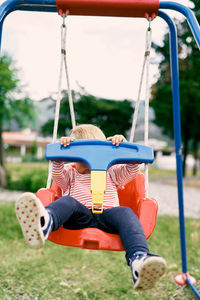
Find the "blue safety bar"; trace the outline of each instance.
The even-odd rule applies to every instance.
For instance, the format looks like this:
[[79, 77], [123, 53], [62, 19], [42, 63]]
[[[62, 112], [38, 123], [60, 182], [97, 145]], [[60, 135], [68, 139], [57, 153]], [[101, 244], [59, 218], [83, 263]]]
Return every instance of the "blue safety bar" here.
[[81, 162], [85, 163], [89, 166], [90, 170], [97, 170], [106, 171], [111, 166], [115, 164], [130, 163], [152, 163], [154, 159], [154, 154], [152, 148], [147, 146], [126, 142], [120, 143], [120, 146], [113, 145], [111, 141], [91, 140], [80, 140], [71, 142], [69, 146], [65, 147], [59, 143], [56, 143], [47, 145], [45, 157], [49, 160], [65, 161], [72, 162]]
[[[181, 134], [180, 106], [179, 83], [178, 57], [177, 36], [175, 24], [172, 20], [162, 9], [168, 9], [180, 12], [181, 14], [185, 16], [187, 20], [197, 44], [200, 49], [200, 28], [195, 16], [191, 10], [183, 5], [178, 3], [168, 1], [160, 2], [160, 7], [158, 15], [168, 24], [170, 33], [170, 43], [171, 65], [172, 88], [173, 104], [173, 112], [174, 130], [176, 154], [177, 182], [178, 192], [179, 214], [180, 231], [181, 247], [182, 270], [185, 275], [187, 272], [187, 257], [186, 248], [185, 227], [184, 212], [183, 189], [183, 176], [182, 167]], [[7, 15], [13, 11], [17, 10], [32, 11], [55, 12], [57, 11], [56, 4], [56, 0], [6, 0], [0, 7], [0, 51], [1, 49], [1, 42], [3, 22]], [[187, 283], [197, 297], [200, 300], [200, 293], [196, 289], [187, 276], [186, 277]]]

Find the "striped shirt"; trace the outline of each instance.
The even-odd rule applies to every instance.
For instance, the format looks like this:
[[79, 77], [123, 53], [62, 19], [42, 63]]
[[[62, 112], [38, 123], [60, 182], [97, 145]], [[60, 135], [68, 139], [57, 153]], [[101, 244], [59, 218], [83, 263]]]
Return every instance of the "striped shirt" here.
[[[81, 203], [90, 209], [92, 208], [92, 195], [90, 191], [90, 173], [82, 174], [78, 172], [73, 164], [64, 164], [64, 162], [59, 162], [53, 161], [53, 179], [56, 183], [62, 190], [63, 196], [68, 195], [74, 198]], [[109, 168], [107, 172], [106, 179], [106, 191], [104, 195], [103, 209], [119, 206], [119, 200], [117, 190], [119, 189], [123, 189], [126, 184], [136, 177], [138, 173], [140, 168], [138, 164], [118, 164]]]

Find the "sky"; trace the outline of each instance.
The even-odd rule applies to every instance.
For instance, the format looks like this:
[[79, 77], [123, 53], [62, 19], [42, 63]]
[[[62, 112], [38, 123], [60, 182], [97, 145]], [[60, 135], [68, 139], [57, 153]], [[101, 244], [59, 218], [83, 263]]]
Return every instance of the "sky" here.
[[[109, 99], [136, 99], [137, 97], [141, 70], [144, 56], [145, 38], [145, 34], [148, 23], [145, 19], [97, 17], [68, 16], [67, 21], [67, 56], [70, 79], [70, 84], [72, 89], [78, 90], [80, 86], [84, 87], [87, 92], [99, 97], [103, 97]], [[60, 47], [61, 41], [60, 30], [62, 19], [57, 13], [26, 12], [18, 11], [9, 14], [4, 23], [2, 42], [2, 52], [6, 52], [12, 56], [19, 71], [18, 75], [24, 86], [24, 92], [35, 101], [51, 95], [55, 95], [58, 89], [58, 82], [60, 63]], [[159, 17], [152, 22], [152, 41], [162, 45], [162, 40], [167, 28], [166, 23]], [[153, 55], [151, 58], [150, 75], [150, 84], [154, 83], [158, 74], [158, 70], [156, 62], [160, 60]], [[190, 2], [187, 0], [176, 0], [176, 2], [189, 6]], [[181, 19], [181, 14], [166, 12], [172, 16]], [[66, 89], [66, 81], [64, 77], [62, 88]], [[1, 3], [5, 2], [0, 0]]]

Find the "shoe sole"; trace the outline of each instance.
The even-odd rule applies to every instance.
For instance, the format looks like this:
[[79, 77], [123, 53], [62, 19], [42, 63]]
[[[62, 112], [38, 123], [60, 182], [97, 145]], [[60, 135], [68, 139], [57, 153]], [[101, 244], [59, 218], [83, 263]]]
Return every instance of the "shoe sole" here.
[[26, 242], [30, 248], [36, 248], [34, 249], [42, 248], [45, 242], [44, 236], [41, 228], [40, 217], [40, 203], [36, 196], [34, 194], [30, 193], [24, 193], [16, 202], [16, 214], [19, 222]]
[[139, 277], [135, 284], [134, 288], [149, 289], [151, 289], [155, 284], [158, 279], [165, 273], [166, 267], [166, 263], [164, 259], [160, 257], [150, 257], [143, 263], [141, 268], [139, 272]]

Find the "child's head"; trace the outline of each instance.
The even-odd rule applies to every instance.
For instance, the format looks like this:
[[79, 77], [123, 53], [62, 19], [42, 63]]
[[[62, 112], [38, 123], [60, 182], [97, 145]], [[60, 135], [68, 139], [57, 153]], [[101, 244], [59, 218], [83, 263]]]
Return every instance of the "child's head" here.
[[76, 139], [93, 139], [106, 140], [106, 138], [104, 134], [101, 130], [101, 129], [94, 125], [88, 124], [77, 125], [74, 129], [72, 129], [70, 136], [75, 138]]

